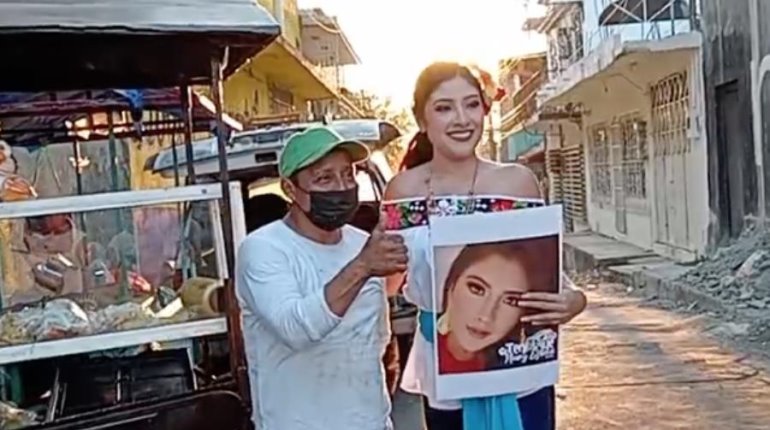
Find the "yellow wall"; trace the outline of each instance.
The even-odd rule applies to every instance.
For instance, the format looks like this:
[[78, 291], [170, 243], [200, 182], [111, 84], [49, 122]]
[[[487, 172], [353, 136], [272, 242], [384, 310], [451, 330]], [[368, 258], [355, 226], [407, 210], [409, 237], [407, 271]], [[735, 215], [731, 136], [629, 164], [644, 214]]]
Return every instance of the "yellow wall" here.
[[274, 9], [274, 0], [258, 0], [258, 3], [263, 6], [266, 10], [272, 14]]
[[[246, 64], [224, 82], [224, 108], [227, 113], [242, 122], [260, 115], [266, 115], [278, 113], [271, 110], [270, 95], [270, 86], [276, 86], [281, 88], [281, 70], [261, 70], [252, 64]], [[282, 33], [284, 40], [295, 48], [300, 49], [299, 43], [301, 39], [301, 25], [297, 0], [282, 0], [284, 22], [282, 28]], [[282, 88], [292, 91], [294, 108], [300, 112], [306, 112], [306, 99], [296, 93], [289, 88]], [[259, 3], [273, 15], [277, 0], [259, 0]]]
[[224, 110], [236, 119], [242, 121], [257, 115], [269, 113], [269, 96], [267, 80], [263, 73], [256, 70], [250, 65], [246, 65], [240, 69], [226, 80], [224, 84]]
[[131, 190], [139, 190], [172, 187], [174, 186], [174, 178], [164, 178], [160, 175], [144, 170], [145, 164], [148, 159], [162, 150], [169, 147], [171, 142], [170, 136], [159, 136], [157, 137], [146, 138], [141, 142], [135, 139], [131, 139], [129, 143]]
[[290, 44], [296, 48], [300, 48], [299, 44], [301, 39], [301, 24], [296, 0], [283, 0], [284, 14], [283, 36]]
[[[128, 139], [130, 176], [130, 185], [132, 190], [142, 190], [172, 187], [176, 185], [173, 177], [169, 178], [144, 170], [147, 160], [156, 154], [165, 149], [171, 148], [173, 142], [180, 146], [180, 150], [183, 151], [183, 136], [180, 134], [174, 138], [170, 135], [164, 135], [145, 137], [141, 140], [133, 139]], [[203, 139], [211, 136], [211, 134], [206, 132], [194, 133], [192, 137], [193, 141]], [[149, 121], [150, 113], [145, 111], [145, 118]], [[171, 118], [171, 115], [159, 114], [165, 118]], [[186, 172], [186, 166], [180, 166], [182, 172]], [[182, 176], [180, 185], [184, 185], [184, 177]]]
[[[282, 35], [288, 42], [296, 48], [299, 48], [298, 43], [301, 38], [301, 28], [299, 14], [297, 4], [297, 0], [282, 0], [283, 8], [284, 22], [282, 26]], [[275, 12], [276, 0], [259, 0], [259, 4], [263, 6], [268, 12], [275, 16]]]
[[[278, 113], [271, 110], [270, 95], [270, 86], [282, 87], [280, 81], [270, 81], [264, 73], [252, 66], [245, 66], [228, 78], [224, 84], [224, 111], [241, 122], [248, 122], [248, 120], [260, 115], [266, 115]], [[292, 91], [294, 108], [301, 113], [306, 112], [307, 99]]]

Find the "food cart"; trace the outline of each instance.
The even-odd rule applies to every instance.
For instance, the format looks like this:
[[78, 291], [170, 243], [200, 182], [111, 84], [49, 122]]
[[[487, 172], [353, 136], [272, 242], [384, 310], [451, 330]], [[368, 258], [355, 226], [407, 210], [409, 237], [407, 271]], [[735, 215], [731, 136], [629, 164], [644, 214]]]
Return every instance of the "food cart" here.
[[[67, 385], [61, 381], [77, 381], [77, 374], [55, 373], [45, 397], [48, 407], [32, 420], [38, 429], [169, 429], [240, 428], [247, 425], [249, 398], [239, 314], [232, 281], [235, 243], [245, 234], [240, 184], [229, 182], [226, 153], [226, 128], [222, 105], [222, 79], [276, 38], [281, 28], [265, 10], [250, 0], [157, 0], [153, 2], [106, 0], [97, 3], [73, 0], [0, 0], [0, 46], [5, 56], [0, 68], [0, 92], [47, 92], [178, 88], [183, 121], [169, 121], [168, 128], [184, 132], [186, 155], [192, 155], [193, 109], [191, 87], [208, 84], [215, 113], [220, 169], [219, 184], [195, 184], [165, 189], [115, 192], [35, 199], [24, 196], [0, 203], [0, 223], [11, 232], [10, 260], [16, 276], [2, 276], [0, 365], [93, 353], [116, 363], [134, 347], [228, 332], [231, 371], [236, 389], [214, 385], [211, 391], [173, 396], [146, 396], [126, 404], [120, 402], [121, 390], [110, 393], [113, 406], [67, 411]], [[88, 238], [100, 218], [112, 218], [145, 228], [143, 235], [115, 234], [108, 243], [114, 258], [99, 258], [99, 246]], [[168, 229], [153, 229], [142, 214], [154, 208], [183, 207], [181, 221]], [[185, 247], [187, 257], [178, 260], [184, 267], [181, 281], [173, 263], [166, 274], [166, 255], [157, 251], [167, 246]], [[108, 123], [119, 117], [118, 106], [95, 101], [82, 109], [107, 113]], [[197, 221], [197, 231], [210, 231], [207, 245], [183, 240]], [[154, 279], [145, 279], [142, 260], [159, 264]], [[33, 417], [16, 410], [6, 416], [9, 420]], [[11, 171], [2, 183], [20, 183]], [[121, 378], [119, 385], [134, 380]], [[214, 297], [222, 296], [222, 307]], [[150, 249], [150, 257], [140, 255]], [[11, 429], [13, 423], [0, 424]]]

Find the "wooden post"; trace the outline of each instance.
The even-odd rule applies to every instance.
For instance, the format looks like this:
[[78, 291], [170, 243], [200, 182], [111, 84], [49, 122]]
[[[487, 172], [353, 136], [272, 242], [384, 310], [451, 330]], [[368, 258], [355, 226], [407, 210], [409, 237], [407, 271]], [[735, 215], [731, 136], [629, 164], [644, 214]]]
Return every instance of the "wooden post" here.
[[235, 292], [234, 278], [235, 266], [234, 249], [231, 208], [230, 204], [231, 198], [229, 184], [229, 176], [227, 154], [227, 137], [223, 115], [222, 72], [227, 60], [227, 51], [225, 50], [223, 57], [213, 56], [211, 62], [212, 84], [212, 97], [215, 108], [218, 156], [220, 173], [219, 178], [222, 188], [222, 199], [221, 210], [228, 276], [225, 281], [224, 294], [224, 303], [227, 320], [231, 370], [237, 384], [240, 395], [248, 410], [251, 409], [248, 375], [244, 353], [243, 336], [241, 328], [241, 316]]
[[182, 110], [185, 149], [187, 174], [187, 184], [192, 185], [196, 183], [192, 142], [192, 135], [194, 127], [192, 95], [190, 87], [186, 84], [185, 84], [180, 87], [180, 99]]

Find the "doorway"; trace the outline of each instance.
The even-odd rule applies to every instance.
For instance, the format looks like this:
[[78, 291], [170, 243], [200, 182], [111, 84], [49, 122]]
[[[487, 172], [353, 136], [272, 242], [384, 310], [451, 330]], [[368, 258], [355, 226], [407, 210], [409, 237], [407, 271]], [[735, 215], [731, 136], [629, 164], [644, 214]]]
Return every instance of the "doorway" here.
[[746, 159], [754, 152], [747, 152], [744, 145], [746, 141], [752, 143], [751, 137], [746, 135], [741, 127], [742, 117], [745, 113], [740, 101], [740, 94], [737, 80], [716, 87], [716, 125], [717, 137], [718, 199], [720, 238], [720, 242], [739, 236], [744, 226], [744, 218], [747, 213], [745, 193], [750, 200], [752, 192], [747, 188], [750, 184], [751, 164]]
[[692, 250], [690, 231], [690, 204], [687, 193], [688, 163], [692, 150], [688, 132], [690, 128], [690, 80], [686, 71], [681, 71], [663, 78], [651, 87], [653, 160], [653, 177], [655, 193], [654, 199], [656, 242], [685, 250]]

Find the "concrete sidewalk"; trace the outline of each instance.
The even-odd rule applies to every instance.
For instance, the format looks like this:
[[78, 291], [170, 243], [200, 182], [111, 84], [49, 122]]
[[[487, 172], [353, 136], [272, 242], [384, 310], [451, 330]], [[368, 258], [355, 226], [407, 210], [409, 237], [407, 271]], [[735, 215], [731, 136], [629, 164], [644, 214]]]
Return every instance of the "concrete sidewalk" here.
[[603, 268], [625, 264], [633, 260], [648, 259], [657, 257], [652, 251], [648, 251], [627, 243], [616, 240], [591, 232], [565, 234], [563, 241], [564, 261], [564, 269], [569, 272], [585, 272], [597, 268]]
[[651, 251], [591, 232], [565, 235], [563, 246], [565, 270], [569, 272], [585, 273], [598, 272], [614, 281], [621, 283], [648, 297], [655, 297], [676, 302], [697, 303], [701, 309], [723, 313], [733, 313], [735, 309], [722, 301], [694, 287], [676, 280], [691, 270], [691, 266], [685, 266], [658, 255]]

